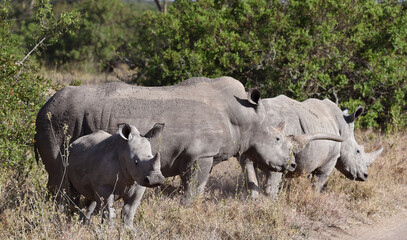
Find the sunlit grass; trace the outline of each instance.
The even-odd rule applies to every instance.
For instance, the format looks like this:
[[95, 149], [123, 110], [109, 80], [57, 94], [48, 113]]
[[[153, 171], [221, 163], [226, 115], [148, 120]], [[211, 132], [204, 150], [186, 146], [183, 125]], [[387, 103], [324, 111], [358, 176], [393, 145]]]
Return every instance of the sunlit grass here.
[[[271, 235], [275, 239], [316, 239], [314, 232], [322, 232], [331, 227], [343, 228], [353, 221], [370, 222], [379, 216], [395, 213], [398, 209], [407, 207], [407, 159], [406, 134], [400, 133], [388, 136], [368, 131], [356, 133], [358, 142], [365, 145], [366, 151], [373, 151], [383, 145], [385, 150], [369, 170], [369, 179], [365, 182], [358, 182], [345, 179], [336, 169], [328, 179], [325, 191], [317, 194], [312, 188], [311, 181], [305, 176], [292, 180], [289, 189], [284, 188], [278, 199], [274, 200], [261, 194], [258, 200], [252, 201], [244, 188], [239, 165], [234, 159], [219, 164], [213, 169], [204, 196], [196, 199], [188, 206], [181, 205], [182, 196], [178, 189], [180, 182], [179, 177], [167, 179], [167, 185], [162, 188], [148, 189], [135, 216], [136, 232], [123, 229], [119, 216], [112, 225], [101, 224], [100, 216], [95, 216], [89, 224], [80, 223], [78, 214], [73, 216], [56, 211], [52, 202], [47, 200], [46, 187], [47, 174], [41, 164], [34, 164], [26, 178], [12, 169], [0, 169], [0, 239], [181, 239], [270, 239]], [[121, 202], [116, 202], [115, 206], [120, 217]]]

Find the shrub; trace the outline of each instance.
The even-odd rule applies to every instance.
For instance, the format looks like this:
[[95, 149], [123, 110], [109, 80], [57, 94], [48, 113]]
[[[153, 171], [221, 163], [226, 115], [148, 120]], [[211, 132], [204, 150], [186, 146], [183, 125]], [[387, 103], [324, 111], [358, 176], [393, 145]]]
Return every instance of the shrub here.
[[315, 0], [299, 1], [236, 1], [216, 0], [193, 1], [181, 0], [173, 3], [169, 8], [168, 14], [149, 12], [139, 19], [135, 27], [138, 31], [129, 53], [139, 72], [135, 83], [147, 85], [169, 85], [194, 76], [216, 77], [227, 75], [237, 78], [248, 87], [261, 87], [267, 97], [283, 94], [301, 101], [309, 97], [330, 98], [353, 111], [360, 103], [366, 107], [368, 113], [358, 122], [365, 127], [401, 128], [407, 125], [406, 111], [407, 105], [405, 97], [407, 91], [405, 62], [407, 61], [407, 6], [405, 2], [393, 1], [380, 2], [371, 0], [359, 1], [319, 1]]
[[32, 146], [33, 142], [34, 130], [36, 114], [44, 102], [46, 90], [48, 85], [44, 79], [33, 74], [33, 68], [17, 63], [23, 56], [16, 56], [12, 54], [18, 51], [15, 49], [18, 47], [17, 43], [10, 38], [9, 22], [4, 19], [6, 12], [3, 12], [0, 21], [1, 31], [0, 44], [1, 48], [0, 55], [0, 114], [0, 161], [3, 166], [16, 167], [22, 167], [27, 163], [33, 159], [32, 153], [27, 146]]

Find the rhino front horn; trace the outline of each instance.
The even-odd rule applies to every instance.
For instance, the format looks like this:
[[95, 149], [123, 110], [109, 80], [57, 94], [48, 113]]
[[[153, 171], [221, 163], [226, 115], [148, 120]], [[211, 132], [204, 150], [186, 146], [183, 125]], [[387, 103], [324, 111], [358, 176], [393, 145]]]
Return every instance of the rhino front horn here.
[[296, 135], [292, 135], [288, 136], [292, 139], [292, 143], [294, 147], [293, 150], [294, 153], [297, 153], [304, 149], [309, 142], [316, 140], [329, 140], [338, 142], [342, 142], [346, 140], [343, 137], [331, 134], [325, 133], [316, 133], [312, 134]]

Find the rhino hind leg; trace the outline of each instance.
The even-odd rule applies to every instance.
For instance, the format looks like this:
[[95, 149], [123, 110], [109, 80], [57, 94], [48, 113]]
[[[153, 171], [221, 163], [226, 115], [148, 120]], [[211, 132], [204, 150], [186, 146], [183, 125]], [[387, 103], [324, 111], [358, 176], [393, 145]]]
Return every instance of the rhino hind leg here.
[[200, 195], [204, 192], [204, 189], [209, 178], [210, 171], [212, 170], [213, 164], [213, 157], [206, 158], [202, 158], [195, 162], [195, 163], [185, 174], [181, 175], [181, 179], [184, 187], [184, 195], [183, 204], [188, 205], [192, 202], [193, 198], [194, 198]]
[[324, 165], [317, 169], [312, 173], [315, 177], [313, 181], [313, 186], [315, 190], [315, 191], [320, 192], [323, 190], [325, 184], [328, 177], [331, 173], [335, 167], [337, 161], [335, 160], [340, 156], [333, 158], [334, 159], [326, 162], [328, 163]]

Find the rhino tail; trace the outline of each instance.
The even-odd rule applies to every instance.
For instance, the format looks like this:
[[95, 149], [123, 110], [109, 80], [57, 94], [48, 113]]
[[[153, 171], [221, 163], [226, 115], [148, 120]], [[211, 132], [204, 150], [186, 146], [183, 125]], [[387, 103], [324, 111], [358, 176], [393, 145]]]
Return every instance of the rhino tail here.
[[39, 163], [39, 155], [38, 150], [37, 143], [35, 140], [34, 145], [34, 153], [37, 164]]

